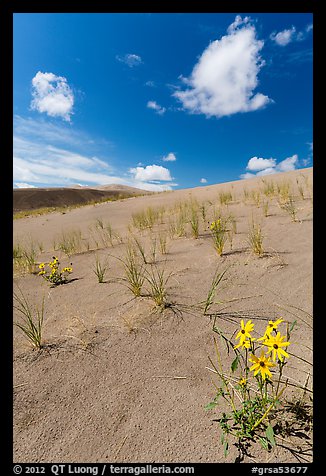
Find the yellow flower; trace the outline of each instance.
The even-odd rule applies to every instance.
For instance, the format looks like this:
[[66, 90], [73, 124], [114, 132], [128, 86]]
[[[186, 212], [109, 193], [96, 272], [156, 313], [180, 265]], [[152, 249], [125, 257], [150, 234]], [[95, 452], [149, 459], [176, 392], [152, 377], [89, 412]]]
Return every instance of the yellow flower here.
[[252, 339], [250, 332], [252, 332], [254, 328], [254, 324], [253, 324], [250, 319], [245, 325], [243, 320], [241, 320], [241, 328], [237, 335], [236, 335], [235, 339], [240, 339], [239, 344], [236, 346], [238, 347], [243, 345], [247, 338]]
[[243, 377], [239, 380], [239, 385], [244, 387], [247, 383], [247, 379]]
[[269, 323], [267, 326], [264, 334], [263, 337], [262, 337], [257, 340], [263, 340], [268, 339], [273, 331], [276, 332], [279, 324], [283, 322], [283, 319], [281, 318], [275, 321], [269, 321]]
[[41, 263], [39, 266], [39, 269], [43, 269], [45, 267], [45, 263]]
[[284, 339], [286, 339], [286, 336], [281, 336], [280, 332], [278, 332], [276, 336], [271, 336], [263, 342], [263, 345], [266, 345], [268, 348], [267, 354], [273, 352], [273, 361], [276, 361], [276, 355], [280, 361], [283, 361], [284, 357], [289, 357], [289, 354], [281, 347], [286, 347], [291, 343], [289, 342], [284, 342]]
[[72, 267], [66, 267], [64, 268], [63, 268], [62, 272], [66, 272], [71, 273], [72, 271]]
[[269, 361], [269, 357], [266, 357], [263, 351], [262, 350], [260, 357], [258, 357], [254, 355], [252, 355], [250, 361], [254, 364], [250, 367], [250, 371], [254, 371], [254, 376], [255, 376], [260, 372], [263, 379], [265, 380], [266, 376], [271, 377], [273, 376], [268, 368], [272, 367], [276, 365]]
[[250, 338], [249, 340], [244, 340], [242, 343], [240, 339], [239, 345], [238, 343], [235, 347], [234, 345], [234, 349], [236, 349], [240, 347], [243, 347], [249, 349], [251, 346], [251, 342], [255, 340], [255, 338]]
[[43, 275], [46, 273], [44, 272], [46, 271], [42, 270], [37, 274], [39, 275]]

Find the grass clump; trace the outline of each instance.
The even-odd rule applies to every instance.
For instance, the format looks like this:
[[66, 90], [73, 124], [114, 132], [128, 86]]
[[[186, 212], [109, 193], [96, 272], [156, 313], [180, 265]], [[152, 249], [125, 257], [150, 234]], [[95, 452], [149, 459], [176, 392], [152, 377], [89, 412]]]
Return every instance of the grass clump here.
[[96, 257], [95, 264], [93, 268], [93, 271], [96, 276], [98, 280], [98, 283], [104, 283], [105, 281], [105, 275], [107, 271], [108, 267], [108, 263], [106, 261], [103, 265], [97, 255]]
[[13, 323], [18, 327], [23, 333], [25, 337], [33, 347], [38, 350], [42, 348], [42, 335], [44, 319], [44, 296], [40, 308], [33, 309], [30, 303], [25, 296], [21, 290], [19, 290], [19, 294], [14, 291], [14, 309], [16, 309], [20, 315], [20, 320]]
[[55, 251], [61, 250], [69, 257], [74, 254], [80, 252], [82, 249], [82, 237], [81, 232], [78, 228], [78, 230], [64, 231], [57, 238], [57, 240], [54, 240], [53, 247]]
[[216, 250], [219, 256], [222, 256], [225, 244], [227, 240], [228, 235], [227, 234], [227, 229], [226, 222], [224, 218], [221, 217], [216, 220], [212, 222], [210, 226], [210, 230], [213, 240], [214, 247]]
[[297, 220], [297, 212], [298, 210], [295, 204], [293, 197], [290, 195], [287, 200], [283, 202], [279, 202], [279, 204], [280, 208], [284, 210], [290, 215], [293, 222], [296, 222]]
[[254, 254], [259, 255], [257, 256], [262, 256], [264, 252], [263, 247], [263, 236], [261, 226], [259, 223], [256, 223], [252, 220], [249, 226], [248, 239], [249, 244]]
[[138, 230], [152, 229], [154, 225], [158, 220], [162, 220], [162, 217], [164, 213], [164, 209], [163, 208], [158, 210], [151, 208], [153, 207], [148, 207], [148, 208], [139, 212], [132, 214], [132, 223], [134, 227], [140, 229]]
[[146, 270], [145, 278], [149, 286], [149, 295], [154, 301], [156, 305], [161, 308], [166, 308], [168, 304], [166, 300], [166, 285], [170, 278], [172, 273], [166, 274], [165, 269], [160, 269], [156, 266], [151, 266], [150, 270]]
[[120, 260], [123, 262], [125, 276], [124, 276], [123, 280], [126, 284], [127, 287], [132, 293], [135, 297], [140, 297], [145, 278], [144, 271], [144, 264], [140, 264], [135, 250], [131, 244], [127, 245], [127, 250], [125, 258]]
[[220, 192], [218, 196], [220, 204], [221, 205], [227, 205], [232, 202], [233, 199], [232, 194], [230, 191], [226, 191], [224, 192]]
[[191, 210], [191, 214], [190, 221], [191, 231], [193, 238], [197, 239], [199, 235], [199, 223], [198, 212], [196, 208], [192, 206]]

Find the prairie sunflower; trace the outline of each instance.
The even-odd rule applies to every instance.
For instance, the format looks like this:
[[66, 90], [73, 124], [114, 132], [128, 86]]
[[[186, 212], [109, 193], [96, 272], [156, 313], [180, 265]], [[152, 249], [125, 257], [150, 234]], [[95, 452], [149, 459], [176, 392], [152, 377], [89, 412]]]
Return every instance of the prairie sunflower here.
[[283, 347], [287, 347], [290, 343], [291, 342], [283, 342], [286, 338], [286, 336], [281, 336], [280, 332], [278, 332], [276, 336], [269, 336], [263, 343], [264, 346], [265, 344], [268, 348], [267, 354], [273, 352], [273, 361], [276, 361], [276, 355], [280, 361], [283, 361], [284, 357], [289, 357], [289, 355], [283, 348]]
[[270, 320], [267, 326], [264, 334], [263, 337], [262, 337], [257, 340], [263, 340], [268, 339], [273, 331], [276, 332], [277, 332], [278, 325], [283, 322], [283, 319], [281, 318], [275, 321]]
[[272, 367], [276, 365], [271, 362], [270, 361], [268, 356], [267, 358], [262, 350], [260, 357], [258, 357], [254, 355], [252, 355], [250, 361], [254, 364], [250, 367], [250, 371], [254, 371], [254, 376], [255, 376], [260, 372], [264, 381], [267, 377], [265, 376], [272, 377], [269, 367]]
[[235, 339], [240, 339], [239, 342], [239, 343], [236, 347], [243, 346], [247, 347], [244, 344], [247, 338], [252, 340], [252, 338], [250, 332], [252, 332], [254, 328], [254, 324], [253, 324], [250, 319], [245, 325], [243, 320], [241, 320], [241, 328], [237, 335], [236, 335]]

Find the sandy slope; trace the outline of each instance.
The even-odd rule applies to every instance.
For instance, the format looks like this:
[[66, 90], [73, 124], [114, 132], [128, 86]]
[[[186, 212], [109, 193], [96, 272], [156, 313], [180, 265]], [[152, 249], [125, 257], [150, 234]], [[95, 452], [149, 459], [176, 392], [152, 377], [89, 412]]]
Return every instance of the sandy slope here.
[[[218, 185], [165, 193], [76, 209], [64, 214], [57, 213], [14, 221], [14, 241], [24, 243], [33, 240], [42, 243], [44, 250], [38, 257], [39, 262], [58, 254], [63, 265], [72, 261], [74, 270], [71, 283], [53, 288], [39, 276], [30, 274], [14, 277], [14, 287], [19, 286], [30, 301], [37, 304], [45, 295], [45, 348], [40, 352], [33, 351], [18, 329], [14, 331], [14, 462], [225, 462], [220, 442], [220, 430], [216, 419], [227, 409], [223, 403], [213, 411], [205, 411], [203, 407], [215, 397], [213, 382], [219, 381], [206, 367], [211, 367], [208, 357], [216, 360], [213, 342], [212, 320], [200, 312], [197, 304], [205, 299], [216, 269], [227, 272], [216, 299], [225, 303], [215, 305], [218, 325], [230, 339], [237, 330], [241, 318], [252, 318], [259, 333], [264, 331], [267, 320], [281, 317], [290, 322], [298, 320], [293, 332], [290, 350], [302, 359], [293, 357], [284, 370], [288, 382], [304, 384], [312, 357], [312, 168], [266, 177], [275, 183], [291, 181], [298, 210], [298, 222], [292, 222], [290, 216], [278, 206], [275, 198], [270, 200], [268, 217], [251, 200], [244, 202], [243, 190], [263, 189], [259, 178]], [[169, 238], [167, 255], [157, 254], [157, 266], [172, 274], [167, 284], [168, 308], [159, 313], [148, 296], [134, 299], [121, 280], [124, 268], [118, 258], [125, 256], [127, 238], [131, 229], [143, 243], [148, 254], [154, 237], [168, 226], [174, 204], [195, 197], [200, 204], [205, 203], [207, 214], [205, 222], [200, 218], [200, 236], [192, 239], [188, 223], [186, 237]], [[257, 443], [251, 446], [243, 461], [276, 462], [297, 462], [297, 456], [285, 447], [301, 449], [301, 461], [312, 461], [310, 425], [295, 422], [297, 434], [290, 433], [272, 452], [264, 452]], [[222, 190], [231, 190], [235, 200], [223, 209], [237, 218], [237, 228], [231, 248], [227, 242], [222, 258], [215, 253], [208, 227], [214, 205], [219, 208], [218, 193]], [[91, 249], [70, 257], [53, 250], [54, 241], [58, 242], [61, 233], [79, 229], [85, 248], [88, 242]], [[153, 230], [140, 232], [131, 226], [133, 214], [149, 207], [164, 206], [166, 211], [160, 224], [154, 226]], [[98, 218], [110, 223], [124, 243], [115, 240], [112, 246], [94, 250], [94, 224]], [[250, 251], [247, 240], [248, 224], [252, 216], [262, 224], [265, 254], [259, 258]], [[105, 283], [99, 284], [93, 271], [96, 255], [103, 261], [108, 260], [109, 268]], [[239, 452], [232, 444], [226, 461], [234, 462]], [[230, 365], [232, 358], [221, 345], [224, 366]], [[286, 394], [290, 401], [298, 391], [290, 385]], [[305, 199], [300, 197], [296, 180], [304, 187]], [[285, 419], [294, 418], [288, 411]]]

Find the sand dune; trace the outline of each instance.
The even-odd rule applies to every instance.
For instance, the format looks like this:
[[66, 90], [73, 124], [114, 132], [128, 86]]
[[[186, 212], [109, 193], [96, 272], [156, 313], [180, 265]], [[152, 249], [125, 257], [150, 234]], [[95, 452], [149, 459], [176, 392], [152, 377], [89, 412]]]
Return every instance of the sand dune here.
[[92, 202], [108, 199], [125, 198], [138, 195], [147, 195], [149, 192], [131, 187], [117, 185], [99, 186], [95, 188], [82, 187], [77, 185], [72, 187], [44, 188], [22, 188], [13, 190], [13, 212], [39, 209], [43, 207], [67, 207], [77, 205], [81, 205]]
[[[14, 289], [20, 288], [32, 305], [39, 305], [45, 296], [44, 347], [41, 351], [33, 351], [21, 331], [14, 327], [14, 462], [157, 462], [235, 462], [240, 453], [230, 438], [228, 456], [224, 457], [218, 418], [230, 410], [222, 398], [213, 410], [205, 411], [203, 407], [214, 399], [219, 378], [213, 372], [209, 357], [217, 366], [214, 338], [218, 341], [224, 367], [229, 368], [234, 356], [212, 328], [214, 322], [227, 338], [234, 341], [241, 319], [254, 321], [256, 332], [263, 332], [268, 321], [282, 318], [291, 325], [296, 321], [291, 336], [290, 357], [283, 376], [288, 383], [281, 409], [282, 421], [292, 422], [286, 434], [280, 432], [277, 446], [267, 453], [258, 442], [251, 442], [247, 454], [242, 455], [244, 462], [296, 463], [312, 461], [312, 434], [310, 418], [312, 357], [312, 168], [265, 177], [136, 197], [130, 200], [89, 205], [62, 213], [58, 212], [14, 220], [14, 244], [28, 248], [32, 243], [37, 251], [36, 263], [47, 262], [57, 255], [64, 267], [72, 261], [71, 282], [53, 288], [40, 276], [15, 268]], [[123, 262], [129, 241], [136, 238], [143, 245], [147, 264], [143, 263], [148, 273], [156, 269], [163, 270], [168, 280], [166, 286], [166, 308], [160, 310], [149, 296], [149, 282], [145, 280], [142, 297], [134, 297], [126, 285]], [[218, 213], [232, 218], [235, 226], [226, 243], [222, 257], [215, 252], [209, 226]], [[267, 196], [263, 189], [272, 182], [285, 190], [288, 183], [294, 201], [296, 220], [280, 205], [280, 192]], [[248, 242], [248, 230], [252, 219], [262, 227], [264, 252], [261, 257], [253, 253]], [[214, 300], [211, 315], [204, 315], [202, 305], [217, 270], [226, 273]], [[178, 228], [182, 210], [189, 210], [190, 201], [198, 203], [199, 235], [194, 239], [188, 213], [183, 233]], [[134, 219], [149, 208], [157, 213], [155, 225], [143, 230], [138, 229]], [[306, 382], [306, 419], [303, 423], [288, 405], [296, 402]], [[34, 190], [17, 191], [16, 196], [23, 195], [27, 202], [40, 205], [45, 196]], [[76, 236], [76, 249], [68, 255], [58, 248], [65, 236]], [[94, 272], [96, 258], [108, 266], [104, 283], [99, 283]], [[70, 192], [83, 193], [94, 191], [61, 189], [63, 200], [72, 200]], [[221, 205], [221, 192], [231, 192], [232, 202]], [[164, 235], [167, 241], [166, 254], [159, 246]], [[109, 223], [113, 232], [109, 240]], [[20, 319], [15, 310], [14, 320]]]

